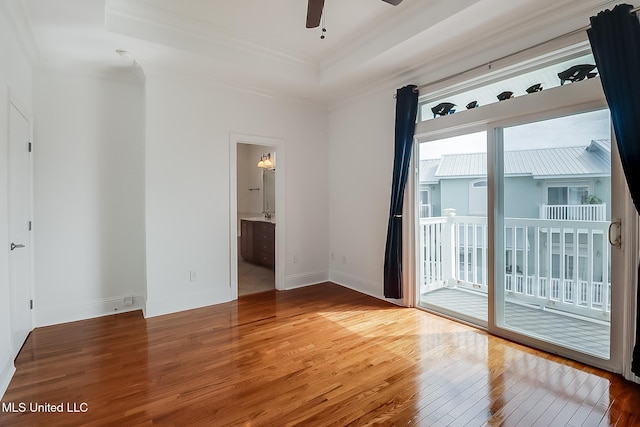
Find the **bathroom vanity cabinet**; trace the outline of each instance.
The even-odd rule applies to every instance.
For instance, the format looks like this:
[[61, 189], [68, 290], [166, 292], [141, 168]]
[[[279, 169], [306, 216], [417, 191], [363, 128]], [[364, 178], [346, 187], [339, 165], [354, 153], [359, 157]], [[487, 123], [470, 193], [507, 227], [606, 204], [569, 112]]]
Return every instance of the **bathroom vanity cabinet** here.
[[275, 269], [275, 224], [264, 220], [241, 219], [241, 256], [245, 261], [264, 266], [271, 269]]

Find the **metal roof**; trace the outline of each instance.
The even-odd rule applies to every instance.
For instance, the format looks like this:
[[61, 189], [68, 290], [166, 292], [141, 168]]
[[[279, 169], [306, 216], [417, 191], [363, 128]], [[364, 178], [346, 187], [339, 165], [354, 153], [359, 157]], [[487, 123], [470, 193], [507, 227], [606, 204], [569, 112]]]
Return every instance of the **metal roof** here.
[[[611, 168], [610, 151], [610, 140], [593, 140], [589, 146], [534, 149], [530, 150], [508, 151], [504, 152], [505, 176], [530, 176], [536, 179], [570, 177], [601, 176], [609, 176]], [[470, 154], [459, 154], [445, 155], [440, 159], [424, 160], [420, 162], [420, 182], [436, 182], [441, 179], [484, 177], [487, 172], [487, 160], [486, 153], [474, 153]], [[439, 163], [436, 170], [432, 172], [436, 162]]]
[[419, 167], [420, 181], [422, 183], [428, 183], [430, 184], [439, 182], [435, 176], [438, 166], [440, 165], [441, 159], [429, 159], [420, 161], [420, 169]]

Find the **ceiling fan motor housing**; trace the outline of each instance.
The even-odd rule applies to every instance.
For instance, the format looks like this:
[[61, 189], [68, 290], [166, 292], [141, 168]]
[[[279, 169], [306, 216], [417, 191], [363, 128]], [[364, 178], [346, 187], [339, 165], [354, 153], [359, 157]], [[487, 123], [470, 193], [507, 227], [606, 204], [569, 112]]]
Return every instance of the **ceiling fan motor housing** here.
[[[315, 28], [319, 26], [321, 19], [324, 6], [325, 0], [308, 0], [307, 16], [306, 23], [306, 28]], [[387, 3], [396, 6], [400, 4], [403, 0], [381, 0]]]

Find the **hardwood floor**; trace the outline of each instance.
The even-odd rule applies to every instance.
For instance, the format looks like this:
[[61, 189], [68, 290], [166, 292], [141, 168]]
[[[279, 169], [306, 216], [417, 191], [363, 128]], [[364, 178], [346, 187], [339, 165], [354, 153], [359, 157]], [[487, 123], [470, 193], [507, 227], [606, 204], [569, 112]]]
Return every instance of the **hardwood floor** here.
[[[136, 426], [165, 425], [245, 425], [249, 426], [378, 424], [412, 425], [599, 426], [640, 424], [640, 386], [625, 381], [619, 376], [518, 345], [471, 328], [415, 309], [401, 308], [329, 283], [285, 292], [274, 291], [245, 296], [234, 302], [145, 320], [139, 311], [49, 327], [34, 330], [16, 360], [17, 371], [5, 395], [0, 425], [117, 425]], [[30, 412], [29, 404], [63, 404], [64, 413]], [[13, 403], [17, 412], [22, 402], [27, 407], [24, 413], [7, 412]], [[68, 408], [87, 412], [66, 412]]]

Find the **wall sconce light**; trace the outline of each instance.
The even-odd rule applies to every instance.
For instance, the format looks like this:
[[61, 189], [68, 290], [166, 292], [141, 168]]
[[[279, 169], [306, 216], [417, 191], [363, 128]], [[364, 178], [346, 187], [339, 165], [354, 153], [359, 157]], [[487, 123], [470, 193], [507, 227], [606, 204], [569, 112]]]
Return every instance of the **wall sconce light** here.
[[273, 162], [271, 159], [271, 154], [269, 153], [266, 155], [262, 155], [259, 162], [257, 164], [258, 167], [265, 169], [272, 169], [274, 166]]

